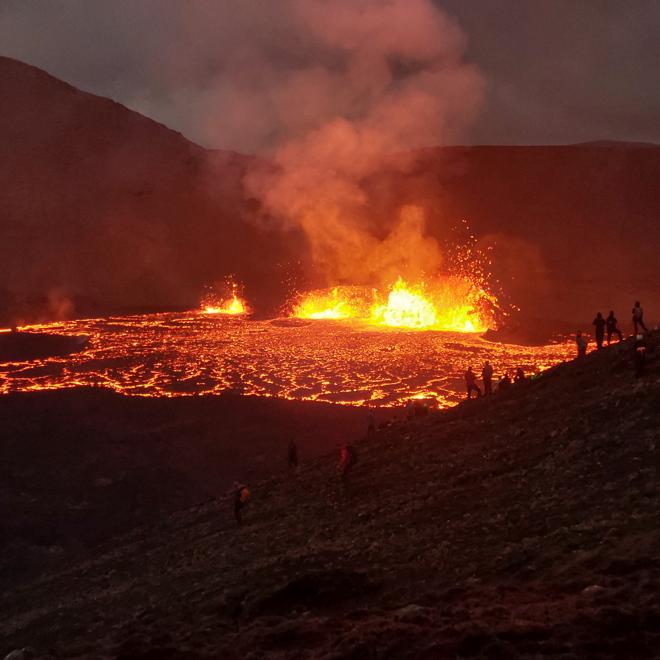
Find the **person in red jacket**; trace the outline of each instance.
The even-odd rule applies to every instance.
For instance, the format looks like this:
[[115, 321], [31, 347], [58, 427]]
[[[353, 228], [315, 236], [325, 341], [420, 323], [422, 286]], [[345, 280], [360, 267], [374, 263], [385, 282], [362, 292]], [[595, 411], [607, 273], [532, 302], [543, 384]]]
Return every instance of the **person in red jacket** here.
[[341, 481], [345, 484], [348, 478], [349, 473], [357, 461], [357, 455], [354, 448], [349, 444], [343, 444], [340, 449], [340, 455], [338, 469]]
[[242, 510], [247, 504], [250, 494], [248, 487], [245, 485], [235, 481], [234, 486], [233, 502], [235, 519], [238, 527], [242, 524]]

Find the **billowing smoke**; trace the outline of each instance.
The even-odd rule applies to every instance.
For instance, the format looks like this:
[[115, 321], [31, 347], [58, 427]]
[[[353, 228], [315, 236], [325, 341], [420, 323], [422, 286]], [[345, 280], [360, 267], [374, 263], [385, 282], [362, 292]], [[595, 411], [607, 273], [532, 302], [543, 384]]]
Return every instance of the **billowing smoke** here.
[[[461, 61], [466, 40], [457, 25], [429, 0], [289, 0], [291, 51], [295, 53], [298, 40], [304, 42], [305, 61], [294, 58], [270, 79], [261, 72], [269, 71], [268, 50], [252, 53], [243, 70], [240, 66], [234, 74], [263, 86], [257, 94], [250, 83], [244, 89], [234, 86], [230, 107], [243, 107], [259, 129], [276, 138], [270, 146], [273, 165], [255, 167], [245, 178], [247, 193], [261, 201], [266, 212], [287, 226], [302, 227], [308, 239], [315, 273], [328, 283], [381, 283], [401, 275], [413, 279], [436, 272], [441, 264], [441, 253], [434, 239], [426, 236], [423, 209], [409, 206], [402, 208], [398, 218], [372, 219], [364, 182], [395, 155], [402, 171], [413, 164], [401, 152], [455, 140], [477, 112], [482, 96], [482, 80], [475, 68]], [[271, 100], [262, 106], [269, 115], [255, 113], [255, 99], [259, 97]]]
[[[441, 253], [435, 241], [426, 235], [423, 208], [409, 205], [392, 212], [391, 217], [376, 217], [368, 193], [368, 179], [386, 164], [405, 174], [414, 164], [402, 154], [419, 147], [458, 142], [482, 103], [483, 82], [477, 69], [463, 60], [466, 39], [457, 23], [430, 0], [279, 0], [273, 3], [242, 0], [117, 0], [111, 3], [67, 2], [64, 14], [61, 3], [40, 3], [9, 0], [0, 9], [0, 35], [4, 52], [44, 67], [83, 89], [109, 94], [135, 109], [177, 128], [202, 144], [263, 156], [244, 179], [246, 197], [259, 200], [264, 220], [275, 227], [302, 229], [308, 243], [316, 284], [377, 283], [402, 275], [412, 279], [435, 272], [441, 263]], [[167, 259], [129, 259], [161, 281], [167, 269], [146, 262]], [[227, 169], [220, 168], [211, 184], [216, 192], [227, 186]], [[235, 261], [215, 250], [218, 267], [236, 272]], [[175, 243], [159, 241], [148, 250], [130, 250], [134, 254], [161, 252]], [[238, 217], [251, 203], [237, 209], [225, 203], [226, 214]], [[218, 220], [216, 234], [222, 239], [231, 233]], [[125, 147], [117, 144], [117, 162], [125, 162]], [[272, 249], [272, 262], [288, 261]], [[156, 224], [150, 223], [144, 232], [151, 238]], [[120, 172], [134, 173], [135, 167], [120, 167]], [[135, 190], [144, 191], [142, 181], [135, 182]], [[107, 217], [121, 217], [113, 207]], [[194, 262], [203, 261], [196, 247]], [[131, 229], [131, 242], [140, 233]]]

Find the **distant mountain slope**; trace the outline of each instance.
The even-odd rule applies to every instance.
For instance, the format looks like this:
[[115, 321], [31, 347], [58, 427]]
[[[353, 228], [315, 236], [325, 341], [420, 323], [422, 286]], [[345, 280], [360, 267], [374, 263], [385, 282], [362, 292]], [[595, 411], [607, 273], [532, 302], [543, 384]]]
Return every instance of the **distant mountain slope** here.
[[625, 320], [635, 298], [642, 298], [653, 311], [654, 322], [660, 321], [660, 279], [657, 275], [657, 256], [660, 245], [660, 147], [652, 145], [609, 143], [559, 146], [510, 147], [500, 146], [434, 148], [421, 151], [414, 167], [403, 176], [395, 171], [385, 172], [373, 182], [374, 194], [381, 197], [379, 212], [396, 202], [423, 202], [427, 208], [431, 230], [439, 239], [451, 234], [450, 228], [466, 218], [475, 234], [489, 244], [495, 244], [494, 269], [518, 304], [533, 315], [549, 318], [591, 319], [596, 310], [614, 307]]
[[[267, 232], [250, 218], [259, 211], [257, 201], [245, 199], [241, 180], [252, 159], [238, 154], [205, 150], [175, 132], [108, 99], [82, 92], [34, 67], [6, 58], [0, 58], [0, 308], [13, 294], [52, 296], [56, 308], [69, 296], [86, 296], [103, 309], [124, 306], [152, 307], [196, 304], [201, 286], [234, 271], [247, 284], [250, 297], [260, 311], [272, 311], [285, 300], [293, 269], [304, 269], [307, 257], [304, 238], [297, 233]], [[404, 203], [424, 204], [428, 211], [429, 230], [443, 242], [465, 218], [485, 243], [496, 243], [494, 269], [513, 299], [531, 316], [574, 320], [614, 307], [624, 319], [634, 298], [641, 298], [653, 323], [660, 318], [660, 280], [655, 273], [660, 240], [660, 147], [644, 144], [599, 142], [581, 145], [518, 147], [438, 147], [417, 152], [413, 166], [385, 168], [366, 181], [374, 224], [383, 230]]]
[[230, 153], [207, 152], [179, 134], [108, 99], [82, 92], [34, 67], [6, 58], [0, 58], [0, 281], [6, 290], [27, 294], [56, 292], [87, 295], [104, 306], [128, 305], [145, 306], [188, 304], [197, 300], [200, 286], [226, 273], [242, 269], [244, 258], [264, 262], [264, 253], [278, 257], [278, 237], [265, 237], [242, 220], [247, 214], [240, 189], [241, 172], [247, 159]]

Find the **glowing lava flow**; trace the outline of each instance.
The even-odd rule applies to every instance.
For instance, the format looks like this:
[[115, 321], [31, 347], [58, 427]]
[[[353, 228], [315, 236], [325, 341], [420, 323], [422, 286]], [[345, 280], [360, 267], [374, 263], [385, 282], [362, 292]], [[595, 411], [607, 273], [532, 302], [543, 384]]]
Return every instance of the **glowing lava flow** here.
[[374, 323], [396, 327], [413, 328], [431, 328], [438, 325], [438, 315], [434, 304], [426, 297], [421, 287], [409, 287], [400, 277], [388, 294], [387, 302], [382, 305], [375, 304], [371, 311], [371, 319]]
[[243, 301], [234, 294], [231, 299], [226, 301], [219, 306], [210, 305], [206, 305], [203, 311], [207, 314], [218, 314], [239, 315], [247, 313], [247, 308]]
[[427, 329], [468, 333], [483, 332], [494, 325], [493, 308], [498, 306], [496, 298], [471, 283], [468, 279], [459, 277], [447, 277], [434, 281], [430, 285], [420, 284], [409, 285], [400, 277], [384, 296], [377, 291], [358, 287], [336, 287], [329, 291], [314, 291], [304, 295], [293, 310], [293, 317], [308, 319], [356, 319], [375, 326], [385, 326], [409, 329]]
[[[454, 405], [465, 398], [463, 374], [469, 363], [477, 371], [487, 358], [494, 367], [496, 377], [522, 366], [528, 375], [575, 356], [574, 341], [564, 341], [543, 346], [520, 346], [486, 341], [477, 335], [437, 332], [385, 331], [379, 326], [356, 327], [348, 323], [329, 321], [283, 324], [276, 320], [251, 320], [248, 315], [234, 316], [224, 315], [210, 316], [199, 311], [64, 321], [25, 328], [20, 334], [37, 333], [89, 337], [89, 342], [78, 352], [33, 360], [0, 362], [0, 394], [77, 387], [104, 387], [129, 396], [170, 397], [218, 394], [229, 391], [246, 395], [353, 405], [403, 406], [409, 399], [435, 399], [440, 407]], [[367, 312], [374, 294], [367, 288]]]
[[322, 319], [337, 320], [361, 317], [369, 299], [364, 299], [365, 291], [357, 287], [343, 287], [335, 287], [330, 290], [319, 290], [306, 293], [294, 308], [292, 315], [297, 318], [318, 320]]

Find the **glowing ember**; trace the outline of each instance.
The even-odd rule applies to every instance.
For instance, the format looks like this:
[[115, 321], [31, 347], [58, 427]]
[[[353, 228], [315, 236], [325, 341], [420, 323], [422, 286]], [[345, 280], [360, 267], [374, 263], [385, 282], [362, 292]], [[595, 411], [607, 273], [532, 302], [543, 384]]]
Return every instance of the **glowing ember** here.
[[469, 333], [482, 332], [495, 325], [492, 310], [497, 307], [497, 299], [474, 285], [468, 279], [457, 277], [448, 277], [436, 280], [431, 285], [419, 284], [410, 285], [400, 277], [385, 296], [381, 296], [379, 292], [357, 287], [336, 287], [329, 291], [314, 291], [303, 296], [292, 312], [294, 317], [306, 319], [355, 319], [372, 325], [411, 329], [427, 329]]

